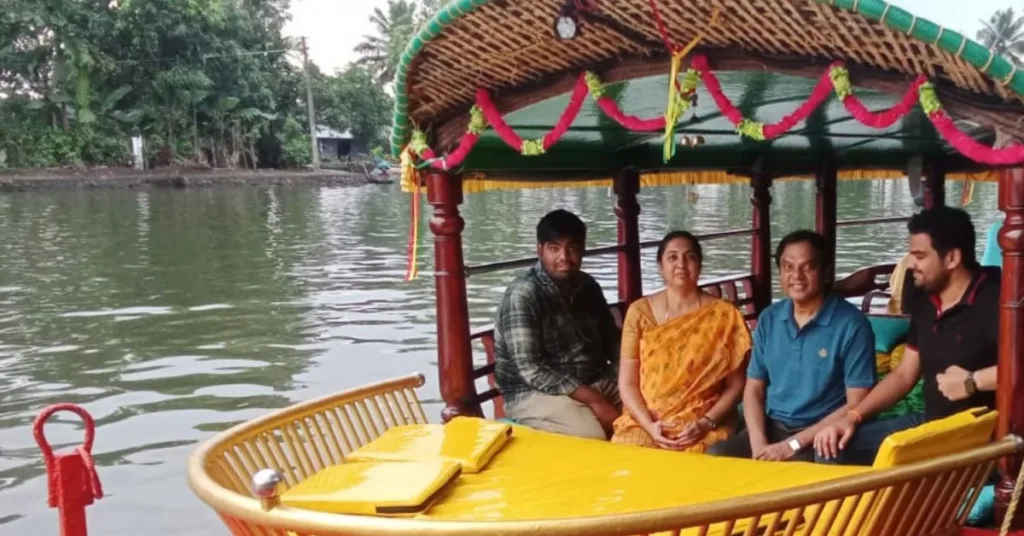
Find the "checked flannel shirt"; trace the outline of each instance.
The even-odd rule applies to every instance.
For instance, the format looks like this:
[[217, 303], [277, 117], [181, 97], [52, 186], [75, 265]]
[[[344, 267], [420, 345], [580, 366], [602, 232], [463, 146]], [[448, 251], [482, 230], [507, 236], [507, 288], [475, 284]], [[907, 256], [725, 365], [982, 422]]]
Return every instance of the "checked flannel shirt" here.
[[599, 284], [590, 276], [581, 272], [579, 284], [565, 297], [539, 262], [523, 275], [512, 282], [506, 291], [497, 312], [495, 328], [495, 373], [497, 385], [503, 396], [506, 407], [511, 407], [538, 392], [556, 396], [570, 394], [581, 385], [589, 385], [603, 379], [616, 380], [620, 333]]

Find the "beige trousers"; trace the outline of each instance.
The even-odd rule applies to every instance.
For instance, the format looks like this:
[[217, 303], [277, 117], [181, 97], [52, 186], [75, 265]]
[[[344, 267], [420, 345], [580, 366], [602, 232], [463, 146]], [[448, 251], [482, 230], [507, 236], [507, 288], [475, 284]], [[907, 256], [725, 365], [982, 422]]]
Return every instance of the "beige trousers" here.
[[[589, 407], [567, 396], [554, 396], [541, 393], [537, 393], [506, 409], [506, 415], [520, 424], [532, 428], [544, 431], [577, 437], [607, 440], [607, 436], [602, 426]], [[618, 393], [617, 384], [614, 380], [600, 380], [590, 386], [606, 397], [616, 407], [621, 409], [621, 401]]]

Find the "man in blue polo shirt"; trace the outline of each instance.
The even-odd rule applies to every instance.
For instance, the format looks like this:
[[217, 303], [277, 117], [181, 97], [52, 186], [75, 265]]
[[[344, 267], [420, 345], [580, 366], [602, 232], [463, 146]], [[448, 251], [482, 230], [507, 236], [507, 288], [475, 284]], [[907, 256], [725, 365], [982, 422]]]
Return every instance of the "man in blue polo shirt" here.
[[745, 430], [727, 440], [711, 446], [709, 454], [777, 461], [788, 460], [815, 461], [816, 457], [812, 444], [818, 431], [844, 416], [852, 405], [860, 402], [875, 384], [876, 368], [873, 331], [864, 314], [853, 305], [831, 292], [833, 281], [830, 254], [825, 237], [810, 231], [797, 231], [783, 238], [777, 248], [776, 261], [780, 271], [782, 287], [788, 298], [770, 306], [760, 315], [753, 337], [753, 348], [744, 395]]

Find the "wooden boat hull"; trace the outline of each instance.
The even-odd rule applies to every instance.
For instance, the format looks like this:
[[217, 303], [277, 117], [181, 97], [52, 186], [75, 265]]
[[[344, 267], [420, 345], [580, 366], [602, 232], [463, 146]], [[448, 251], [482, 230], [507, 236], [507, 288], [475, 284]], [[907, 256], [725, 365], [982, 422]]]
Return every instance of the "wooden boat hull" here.
[[[360, 388], [294, 406], [232, 428], [200, 446], [189, 461], [189, 483], [200, 498], [218, 512], [233, 534], [317, 535], [444, 534], [760, 534], [791, 533], [822, 535], [884, 533], [901, 535], [958, 534], [983, 483], [999, 458], [1019, 450], [1021, 442], [1013, 437], [943, 456], [884, 470], [716, 459], [696, 454], [680, 454], [565, 437], [517, 428], [507, 446], [483, 469], [463, 476], [426, 511], [404, 518], [341, 514], [263, 503], [253, 495], [249, 484], [255, 473], [268, 467], [282, 472], [285, 488], [293, 487], [330, 466], [344, 463], [347, 455], [395, 426], [426, 425], [426, 419], [414, 390], [424, 382], [422, 376], [411, 376]], [[929, 452], [940, 452], [954, 435], [928, 445]]]

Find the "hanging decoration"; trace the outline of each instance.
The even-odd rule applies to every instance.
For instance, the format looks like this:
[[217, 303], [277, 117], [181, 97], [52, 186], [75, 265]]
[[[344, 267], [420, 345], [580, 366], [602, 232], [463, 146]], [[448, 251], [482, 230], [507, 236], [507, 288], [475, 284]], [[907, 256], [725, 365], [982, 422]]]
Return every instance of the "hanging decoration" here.
[[[439, 158], [427, 144], [425, 134], [415, 130], [407, 147], [420, 161], [418, 168], [429, 167], [446, 170], [458, 167], [469, 154], [483, 132], [490, 126], [505, 143], [524, 156], [540, 156], [550, 150], [570, 128], [589, 94], [606, 116], [632, 132], [654, 132], [665, 129], [667, 136], [673, 133], [670, 123], [674, 126], [691, 107], [687, 95], [694, 95], [698, 82], [702, 82], [720, 112], [734, 124], [739, 135], [758, 141], [774, 140], [789, 132], [829, 99], [833, 92], [855, 120], [866, 126], [878, 129], [888, 128], [907, 115], [919, 104], [940, 135], [953, 147], [972, 161], [994, 166], [1024, 165], [1024, 146], [992, 148], [980, 143], [961, 130], [944, 110], [932, 84], [922, 76], [913, 82], [902, 99], [891, 108], [878, 112], [870, 112], [854, 93], [848, 71], [842, 62], [836, 62], [822, 75], [808, 99], [793, 112], [776, 123], [764, 124], [743, 116], [726, 95], [704, 56], [695, 54], [681, 84], [670, 92], [683, 99], [669, 99], [673, 105], [664, 116], [645, 119], [625, 114], [614, 99], [606, 96], [601, 78], [590, 72], [581, 74], [570, 96], [569, 103], [553, 129], [543, 137], [535, 140], [524, 140], [502, 118], [489, 93], [484, 88], [477, 91], [477, 101], [470, 113], [469, 126], [454, 151]], [[683, 144], [692, 147], [701, 144], [704, 139], [686, 137]]]
[[[694, 103], [696, 96], [696, 73], [692, 68], [687, 71], [687, 80], [680, 86], [678, 76], [682, 60], [704, 39], [704, 30], [700, 31], [686, 46], [680, 48], [673, 43], [668, 34], [667, 28], [659, 12], [656, 0], [649, 0], [652, 11], [665, 46], [671, 53], [671, 58], [668, 91], [669, 96], [665, 114], [665, 127], [663, 151], [663, 160], [666, 164], [675, 156], [676, 148], [674, 129], [679, 120]], [[720, 10], [715, 6], [708, 27], [714, 26], [717, 22]]]
[[[418, 255], [419, 231], [420, 223], [421, 219], [420, 214], [421, 194], [421, 178], [418, 170], [414, 168], [409, 171], [413, 184], [413, 195], [410, 201], [410, 234], [407, 249], [407, 268], [405, 279], [408, 282], [415, 280], [418, 274], [418, 265], [417, 261]], [[407, 169], [411, 166], [412, 156], [408, 150], [402, 154], [403, 166], [403, 178]]]

